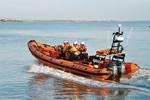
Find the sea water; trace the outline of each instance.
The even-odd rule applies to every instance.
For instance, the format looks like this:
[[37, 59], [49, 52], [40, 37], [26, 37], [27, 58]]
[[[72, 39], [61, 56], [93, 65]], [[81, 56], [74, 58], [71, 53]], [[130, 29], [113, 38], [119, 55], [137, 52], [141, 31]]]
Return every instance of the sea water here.
[[[0, 100], [38, 100], [69, 99], [84, 99], [91, 100], [107, 99], [120, 100], [124, 99], [131, 100], [137, 99], [138, 100], [144, 99], [145, 100], [149, 100], [150, 96], [150, 63], [149, 59], [150, 55], [150, 27], [149, 29], [150, 22], [143, 21], [139, 22], [134, 21], [126, 22], [115, 22], [79, 22], [75, 23], [71, 22], [25, 22], [19, 23], [11, 22], [0, 23]], [[41, 69], [44, 67], [42, 65], [38, 65], [36, 60], [29, 51], [27, 46], [27, 42], [32, 39], [46, 43], [54, 45], [61, 44], [64, 40], [68, 40], [70, 42], [78, 41], [79, 43], [83, 41], [85, 42], [89, 49], [88, 50], [89, 54], [94, 54], [97, 49], [101, 49], [110, 48], [112, 39], [112, 33], [117, 31], [117, 24], [122, 24], [121, 30], [124, 31], [124, 35], [125, 39], [124, 44], [124, 49], [126, 53], [126, 61], [134, 62], [140, 65], [143, 69], [140, 75], [136, 79], [125, 84], [113, 84], [103, 83], [86, 79], [86, 78], [76, 76], [53, 69]]]

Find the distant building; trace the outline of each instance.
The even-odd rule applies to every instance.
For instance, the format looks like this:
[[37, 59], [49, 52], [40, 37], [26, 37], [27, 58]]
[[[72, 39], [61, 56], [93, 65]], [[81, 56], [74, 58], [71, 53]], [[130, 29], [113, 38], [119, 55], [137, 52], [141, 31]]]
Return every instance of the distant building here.
[[3, 18], [1, 20], [0, 18], [0, 22], [6, 22], [7, 20]]

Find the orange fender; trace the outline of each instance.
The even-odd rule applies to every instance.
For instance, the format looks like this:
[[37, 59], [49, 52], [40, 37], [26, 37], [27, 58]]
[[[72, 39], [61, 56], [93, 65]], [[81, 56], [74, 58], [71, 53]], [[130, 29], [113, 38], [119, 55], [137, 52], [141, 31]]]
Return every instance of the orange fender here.
[[126, 63], [125, 65], [125, 69], [127, 74], [132, 73], [133, 73], [139, 70], [139, 66], [137, 64], [131, 63]]

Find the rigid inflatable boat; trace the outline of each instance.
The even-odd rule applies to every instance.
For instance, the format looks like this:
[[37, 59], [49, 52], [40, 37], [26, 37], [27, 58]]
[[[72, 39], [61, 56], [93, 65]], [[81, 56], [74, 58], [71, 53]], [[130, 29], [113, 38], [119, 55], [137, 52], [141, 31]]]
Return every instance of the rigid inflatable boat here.
[[46, 44], [41, 43], [34, 40], [30, 40], [28, 43], [28, 47], [33, 56], [41, 63], [50, 67], [51, 67], [71, 73], [89, 78], [90, 78], [101, 81], [114, 82], [120, 82], [120, 79], [123, 78], [129, 79], [134, 73], [138, 72], [139, 68], [140, 67], [136, 64], [131, 62], [126, 62], [124, 61], [125, 55], [125, 53], [123, 53], [123, 47], [121, 44], [123, 41], [123, 32], [120, 31], [120, 26], [118, 32], [113, 33], [113, 40], [112, 45], [110, 49], [102, 50], [97, 50], [95, 55], [88, 56], [88, 58], [87, 59], [81, 58], [83, 59], [66, 59], [63, 57], [62, 56], [60, 52], [60, 49], [57, 49], [58, 46], [54, 46]]

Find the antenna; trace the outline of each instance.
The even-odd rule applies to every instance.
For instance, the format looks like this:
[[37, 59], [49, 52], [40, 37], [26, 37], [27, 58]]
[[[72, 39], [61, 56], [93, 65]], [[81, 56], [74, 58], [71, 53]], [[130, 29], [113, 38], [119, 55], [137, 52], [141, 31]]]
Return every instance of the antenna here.
[[120, 33], [122, 25], [120, 24], [118, 24], [118, 32]]

